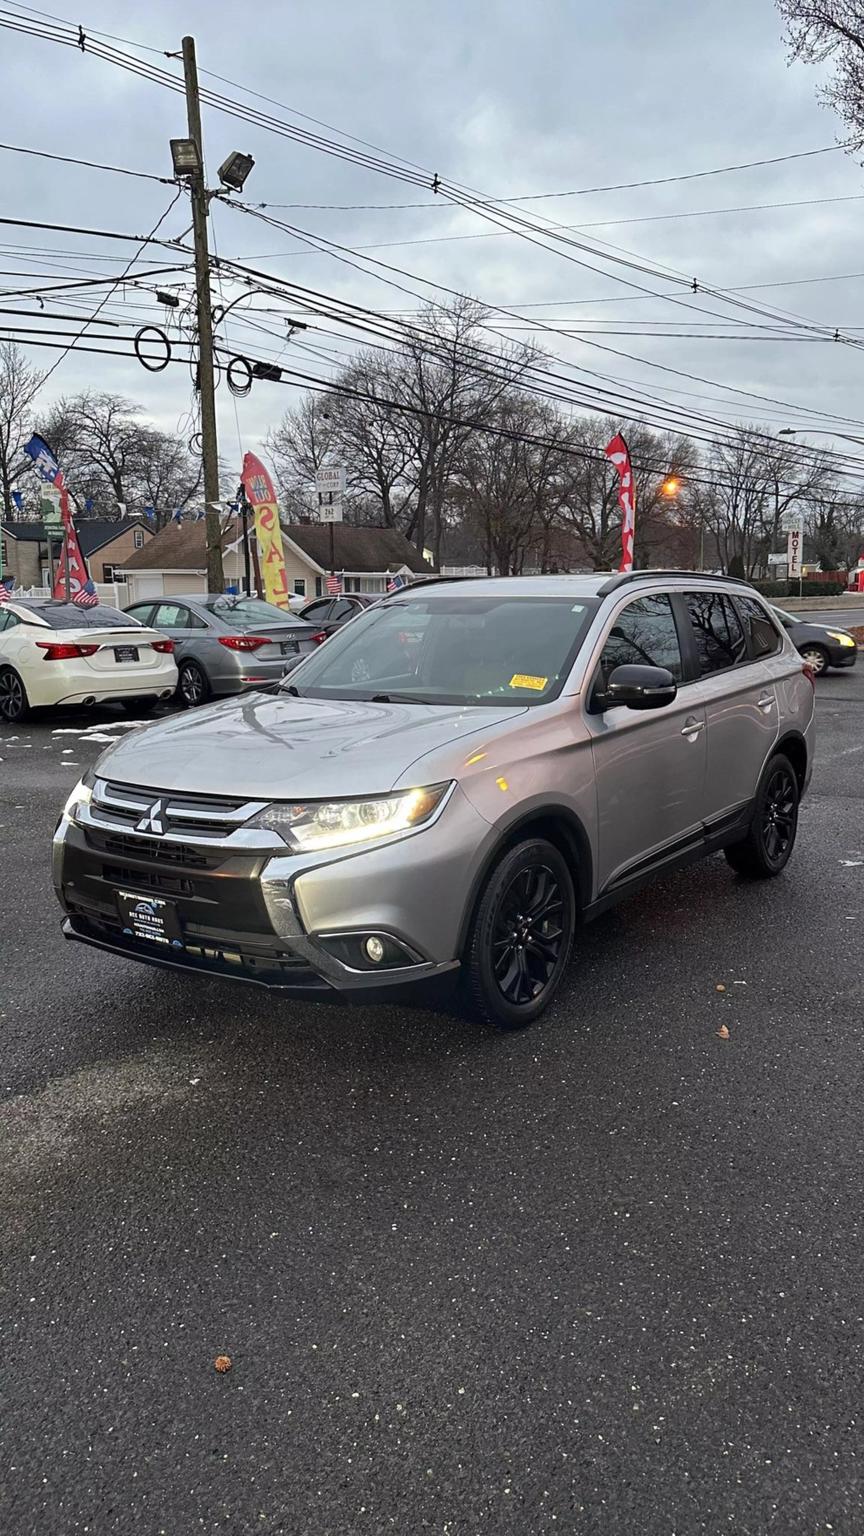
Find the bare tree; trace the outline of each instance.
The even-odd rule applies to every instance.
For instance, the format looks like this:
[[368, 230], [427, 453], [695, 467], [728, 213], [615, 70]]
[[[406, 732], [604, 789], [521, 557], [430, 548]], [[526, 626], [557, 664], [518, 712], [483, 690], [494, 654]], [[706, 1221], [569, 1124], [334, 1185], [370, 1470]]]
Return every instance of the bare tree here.
[[44, 375], [29, 365], [21, 348], [14, 342], [0, 343], [0, 511], [3, 517], [11, 518], [15, 515], [11, 494], [14, 475], [21, 458], [23, 446], [33, 431], [32, 408]]
[[832, 107], [851, 130], [857, 147], [864, 143], [864, 12], [858, 0], [777, 0], [777, 7], [786, 24], [786, 38], [791, 59], [815, 64], [834, 63], [833, 75], [820, 93], [826, 104]]
[[724, 569], [752, 577], [767, 561], [767, 555], [779, 541], [784, 512], [799, 504], [803, 511], [811, 498], [824, 492], [831, 482], [830, 466], [826, 454], [796, 443], [769, 443], [757, 428], [741, 425], [732, 436], [713, 443], [708, 467], [713, 479], [713, 489], [706, 513]]
[[186, 506], [200, 486], [201, 471], [183, 444], [140, 419], [140, 407], [122, 396], [90, 391], [58, 401], [48, 414], [43, 429], [64, 470], [74, 502], [79, 510], [90, 501], [97, 516], [117, 517], [121, 506], [140, 513], [146, 505], [155, 507], [158, 522], [165, 522], [178, 507]]

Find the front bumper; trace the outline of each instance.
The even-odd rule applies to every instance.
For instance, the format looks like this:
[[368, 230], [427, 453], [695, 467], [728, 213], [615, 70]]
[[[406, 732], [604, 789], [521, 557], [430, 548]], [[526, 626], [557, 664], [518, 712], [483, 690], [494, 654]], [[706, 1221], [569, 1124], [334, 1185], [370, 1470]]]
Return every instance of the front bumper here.
[[846, 647], [834, 646], [829, 649], [829, 665], [833, 668], [850, 668], [856, 665], [858, 653], [857, 647]]
[[[290, 855], [287, 850], [211, 846], [110, 831], [61, 819], [53, 842], [54, 887], [66, 915], [63, 930], [66, 938], [159, 967], [254, 983], [299, 996], [371, 995], [432, 981], [458, 968], [461, 924], [489, 827], [456, 790], [438, 821], [418, 832], [380, 846], [320, 855]], [[168, 901], [178, 921], [181, 940], [163, 943], [139, 937], [125, 927], [118, 903], [119, 891]], [[373, 934], [388, 940], [388, 964], [382, 969], [354, 955], [364, 936]]]

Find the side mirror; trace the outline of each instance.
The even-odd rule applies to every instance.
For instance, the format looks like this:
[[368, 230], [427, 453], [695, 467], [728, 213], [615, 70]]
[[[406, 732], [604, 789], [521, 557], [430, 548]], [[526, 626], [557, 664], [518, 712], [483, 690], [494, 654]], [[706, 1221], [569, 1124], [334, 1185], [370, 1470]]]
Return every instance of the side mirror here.
[[602, 710], [622, 706], [636, 710], [645, 711], [661, 708], [673, 702], [677, 695], [677, 684], [671, 672], [665, 668], [639, 664], [625, 664], [613, 669], [607, 681], [605, 691], [598, 692], [596, 699], [597, 707]]

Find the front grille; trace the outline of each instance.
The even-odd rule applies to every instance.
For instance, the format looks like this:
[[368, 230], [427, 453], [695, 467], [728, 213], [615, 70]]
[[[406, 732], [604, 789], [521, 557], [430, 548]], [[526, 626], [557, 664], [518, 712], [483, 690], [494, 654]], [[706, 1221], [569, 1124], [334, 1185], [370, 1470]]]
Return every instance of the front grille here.
[[107, 832], [151, 834], [157, 836], [188, 837], [197, 842], [222, 842], [263, 809], [267, 802], [233, 797], [207, 796], [131, 786], [113, 781], [97, 780], [90, 806], [90, 821]]
[[108, 865], [102, 865], [102, 878], [110, 884], [128, 885], [157, 891], [167, 895], [180, 896], [189, 896], [194, 894], [193, 882], [183, 877], [170, 875], [160, 872], [131, 867]]
[[223, 861], [212, 858], [203, 850], [179, 843], [141, 837], [127, 837], [96, 832], [92, 827], [86, 827], [87, 841], [96, 850], [119, 857], [153, 860], [161, 864], [200, 869], [214, 869]]

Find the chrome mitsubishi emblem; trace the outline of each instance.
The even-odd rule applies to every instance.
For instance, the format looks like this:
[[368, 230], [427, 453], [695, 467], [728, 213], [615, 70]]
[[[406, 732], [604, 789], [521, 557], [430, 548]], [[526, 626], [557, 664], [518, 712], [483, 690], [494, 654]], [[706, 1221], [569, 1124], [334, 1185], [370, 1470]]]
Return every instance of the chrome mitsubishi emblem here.
[[157, 835], [165, 835], [165, 826], [162, 819], [164, 812], [165, 803], [163, 799], [157, 799], [151, 806], [136, 826], [136, 831], [140, 833], [151, 833]]

